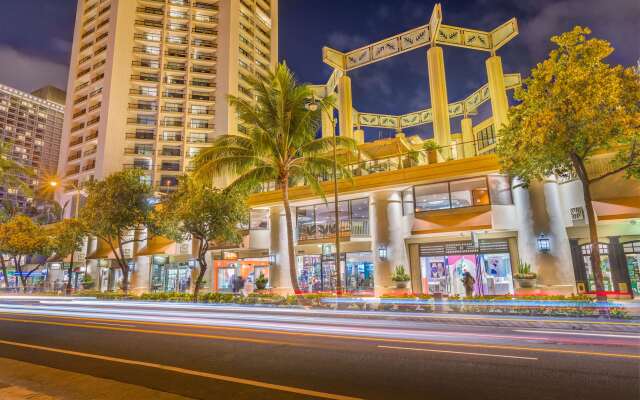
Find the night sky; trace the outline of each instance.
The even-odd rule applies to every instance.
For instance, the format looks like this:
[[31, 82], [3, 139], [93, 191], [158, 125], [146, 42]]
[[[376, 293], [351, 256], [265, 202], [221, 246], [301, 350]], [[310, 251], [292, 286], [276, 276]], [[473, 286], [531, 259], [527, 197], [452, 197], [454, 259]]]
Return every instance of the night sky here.
[[[596, 36], [609, 40], [616, 49], [609, 62], [632, 66], [640, 56], [640, 0], [459, 0], [443, 2], [443, 23], [489, 31], [514, 16], [518, 19], [520, 34], [497, 53], [503, 57], [504, 73], [521, 72], [524, 76], [535, 63], [543, 59], [549, 50], [549, 37], [567, 30], [578, 24], [591, 27]], [[321, 49], [325, 44], [344, 52], [427, 23], [434, 1], [425, 0], [280, 0], [280, 57], [286, 60], [302, 82], [324, 83], [331, 72], [321, 61]], [[66, 89], [66, 78], [72, 39], [76, 0], [21, 0], [4, 4], [0, 19], [0, 83], [29, 91], [49, 83]], [[411, 52], [352, 72], [354, 105], [360, 111], [401, 114], [428, 107], [429, 102], [425, 48]], [[488, 53], [445, 46], [444, 53], [450, 102], [462, 99], [486, 82], [484, 62]]]

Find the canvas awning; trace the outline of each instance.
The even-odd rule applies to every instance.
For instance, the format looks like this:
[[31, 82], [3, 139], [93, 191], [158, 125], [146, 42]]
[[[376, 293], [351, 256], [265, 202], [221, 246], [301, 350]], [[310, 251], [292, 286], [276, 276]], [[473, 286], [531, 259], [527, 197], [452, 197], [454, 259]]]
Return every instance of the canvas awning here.
[[93, 259], [91, 260], [99, 259], [115, 259], [115, 256], [109, 245], [104, 241], [98, 238], [97, 248], [86, 256], [86, 260]]
[[135, 253], [136, 256], [144, 256], [163, 255], [167, 255], [173, 253], [172, 249], [173, 250], [176, 243], [169, 239], [159, 236], [151, 239], [147, 241], [147, 245]]

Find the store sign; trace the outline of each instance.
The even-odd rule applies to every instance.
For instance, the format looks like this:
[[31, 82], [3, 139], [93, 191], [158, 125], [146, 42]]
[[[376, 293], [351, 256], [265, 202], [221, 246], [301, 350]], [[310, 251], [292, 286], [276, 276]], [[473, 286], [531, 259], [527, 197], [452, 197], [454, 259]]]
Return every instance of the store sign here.
[[223, 259], [228, 260], [237, 260], [238, 258], [238, 253], [236, 252], [230, 252], [226, 251], [224, 252], [223, 253]]
[[61, 268], [61, 263], [51, 263], [50, 266], [49, 266], [51, 270], [60, 270]]
[[584, 208], [580, 206], [581, 207], [574, 207], [570, 208], [570, 213], [572, 221], [576, 222], [580, 222], [584, 221], [585, 217], [584, 212]]
[[179, 247], [179, 254], [183, 255], [190, 254], [190, 244], [188, 243], [181, 243]]

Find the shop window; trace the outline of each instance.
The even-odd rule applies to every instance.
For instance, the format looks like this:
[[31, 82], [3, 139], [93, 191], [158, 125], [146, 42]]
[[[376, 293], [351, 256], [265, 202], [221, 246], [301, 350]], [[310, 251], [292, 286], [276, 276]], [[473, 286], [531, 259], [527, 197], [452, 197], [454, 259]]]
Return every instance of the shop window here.
[[335, 218], [335, 208], [334, 203], [324, 203], [311, 206], [297, 207], [296, 216], [296, 222], [298, 230], [298, 240], [308, 240], [335, 237], [338, 228], [341, 235], [345, 235], [366, 237], [369, 236], [369, 202], [368, 198], [345, 201], [339, 201], [338, 206], [339, 225], [337, 226]]
[[625, 255], [627, 270], [629, 276], [629, 280], [631, 284], [630, 290], [633, 292], [634, 296], [640, 296], [640, 241], [635, 241], [622, 244]]
[[[614, 290], [613, 287], [608, 251], [608, 245], [604, 243], [599, 243], [600, 263], [600, 267], [602, 272], [604, 289], [606, 291], [610, 291]], [[587, 278], [588, 291], [596, 291], [595, 278], [592, 266], [591, 257], [591, 251], [592, 247], [590, 243], [581, 246], [581, 250]]]
[[497, 175], [489, 175], [488, 178], [489, 190], [492, 204], [497, 205], [512, 205], [513, 203], [510, 180], [509, 176]]
[[270, 214], [269, 209], [251, 209], [250, 214], [250, 230], [267, 230], [269, 227], [269, 220]]
[[448, 182], [443, 183], [439, 183], [415, 187], [415, 195], [414, 195], [416, 207], [416, 212], [437, 210], [450, 208]]
[[480, 178], [475, 178], [450, 182], [451, 204], [451, 208], [459, 208], [463, 207], [487, 205], [489, 204], [489, 195], [486, 183], [488, 182], [484, 176]]
[[402, 192], [402, 202], [403, 216], [412, 215], [413, 215], [415, 210], [415, 206], [413, 189], [407, 189]]

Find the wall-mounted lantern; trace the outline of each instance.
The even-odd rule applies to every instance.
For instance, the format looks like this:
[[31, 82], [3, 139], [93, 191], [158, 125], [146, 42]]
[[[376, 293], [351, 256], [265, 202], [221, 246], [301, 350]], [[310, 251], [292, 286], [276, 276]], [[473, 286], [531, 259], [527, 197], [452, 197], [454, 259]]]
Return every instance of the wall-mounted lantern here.
[[383, 245], [382, 245], [378, 247], [378, 255], [379, 259], [383, 261], [387, 260], [387, 247]]
[[537, 250], [543, 253], [548, 253], [550, 250], [550, 238], [545, 235], [542, 233], [538, 236], [537, 241]]

